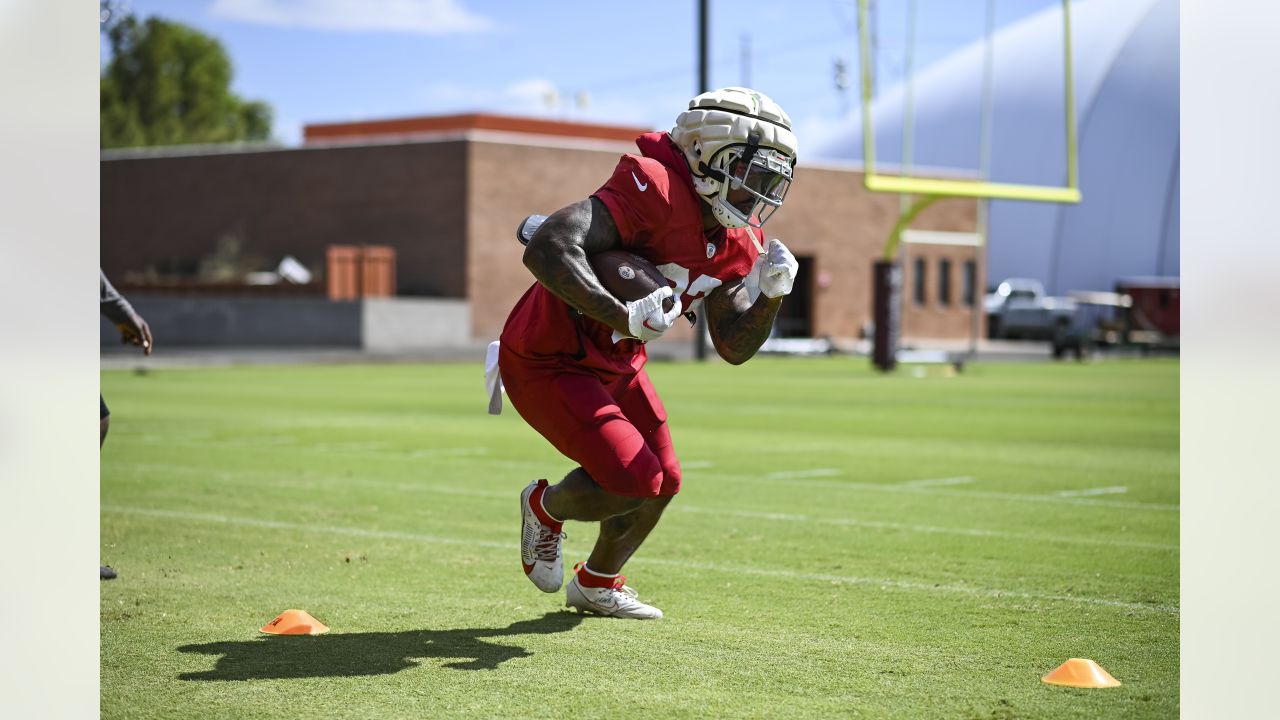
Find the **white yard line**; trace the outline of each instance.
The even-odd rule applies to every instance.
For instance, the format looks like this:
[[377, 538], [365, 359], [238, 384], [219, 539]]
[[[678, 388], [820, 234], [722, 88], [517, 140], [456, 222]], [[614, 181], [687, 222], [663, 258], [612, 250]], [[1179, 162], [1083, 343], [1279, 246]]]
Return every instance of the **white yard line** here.
[[[755, 567], [646, 558], [635, 558], [631, 562], [738, 575], [887, 588], [935, 593], [965, 594], [998, 599], [1011, 598], [1036, 601], [1048, 601], [1118, 608], [1128, 610], [1180, 614], [1179, 607], [1128, 602], [1083, 596], [1056, 595], [894, 579], [835, 575]], [[165, 518], [190, 522], [201, 522], [394, 540], [505, 550], [514, 554], [518, 548], [515, 543], [467, 539], [425, 534], [284, 522], [206, 513], [198, 513], [126, 506], [104, 505], [102, 511]]]
[[1079, 490], [1066, 490], [1053, 493], [1058, 497], [1077, 497], [1112, 494], [1120, 494], [1127, 493], [1128, 489], [1126, 486], [1113, 486]]
[[992, 499], [1022, 502], [1049, 503], [1142, 510], [1165, 511], [1178, 511], [1181, 507], [1176, 504], [1110, 500], [1081, 497], [1064, 497], [1056, 495], [1040, 495], [994, 491], [962, 490], [906, 484], [890, 484], [814, 479], [819, 476], [805, 473], [821, 473], [825, 477], [835, 477], [843, 473], [826, 468], [809, 471], [797, 471], [793, 473], [775, 473], [763, 476], [715, 474], [716, 477], [728, 480], [758, 482], [833, 489], [862, 490], [881, 492], [895, 492], [975, 499]]
[[917, 480], [898, 483], [899, 486], [917, 488], [924, 487], [947, 486], [966, 484], [975, 482], [974, 477], [963, 476], [955, 477]]
[[1146, 604], [1083, 596], [1055, 595], [946, 584], [940, 584], [892, 579], [809, 573], [751, 567], [659, 559], [642, 557], [631, 559], [633, 563], [670, 566], [738, 575], [751, 575], [796, 580], [832, 583], [931, 592], [958, 593], [995, 598], [1013, 598], [1037, 601], [1053, 601], [1175, 614], [1180, 614], [1180, 609], [1176, 606]]
[[368, 442], [332, 443], [308, 443], [307, 451], [315, 451], [348, 454], [362, 454], [371, 451], [387, 451], [388, 443], [384, 441], [372, 441]]
[[829, 477], [838, 476], [842, 474], [841, 470], [834, 468], [816, 468], [814, 469], [787, 471], [780, 471], [766, 474], [763, 479], [770, 480], [784, 480], [808, 478]]
[[483, 447], [458, 447], [456, 448], [430, 448], [411, 451], [407, 454], [414, 458], [427, 457], [465, 457], [483, 455], [490, 453], [489, 448]]
[[953, 528], [834, 517], [815, 517], [811, 515], [730, 510], [719, 508], [706, 508], [674, 503], [669, 508], [683, 512], [774, 521], [779, 521], [892, 530], [915, 533], [1001, 538], [1024, 541], [1114, 547], [1128, 547], [1166, 551], [1178, 551], [1179, 545], [1125, 540], [1055, 536], [975, 528]]
[[490, 448], [482, 447], [429, 448], [405, 451], [393, 450], [386, 441], [359, 442], [326, 444], [308, 440], [304, 443], [290, 436], [263, 436], [250, 439], [229, 439], [221, 440], [190, 438], [170, 440], [158, 435], [148, 435], [137, 438], [140, 442], [175, 447], [209, 447], [255, 449], [270, 449], [274, 452], [285, 447], [307, 453], [316, 452], [356, 455], [368, 455], [386, 459], [400, 458], [447, 457], [469, 457], [489, 454]]
[[680, 462], [683, 470], [694, 470], [709, 469], [715, 465], [712, 461], [703, 460], [699, 461]]

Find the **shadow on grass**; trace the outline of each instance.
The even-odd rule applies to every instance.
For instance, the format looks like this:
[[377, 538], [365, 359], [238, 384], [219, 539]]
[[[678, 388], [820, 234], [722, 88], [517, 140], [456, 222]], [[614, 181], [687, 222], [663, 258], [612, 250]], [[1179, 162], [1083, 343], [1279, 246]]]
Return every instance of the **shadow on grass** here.
[[458, 658], [444, 667], [462, 670], [491, 670], [508, 660], [533, 655], [523, 647], [483, 642], [484, 638], [567, 632], [582, 622], [582, 615], [568, 612], [551, 612], [539, 618], [515, 622], [504, 628], [484, 628], [445, 630], [421, 630], [392, 633], [359, 633], [312, 636], [267, 636], [247, 641], [232, 641], [182, 646], [178, 652], [220, 655], [213, 670], [179, 674], [180, 680], [240, 680], [382, 675], [417, 666], [423, 658]]

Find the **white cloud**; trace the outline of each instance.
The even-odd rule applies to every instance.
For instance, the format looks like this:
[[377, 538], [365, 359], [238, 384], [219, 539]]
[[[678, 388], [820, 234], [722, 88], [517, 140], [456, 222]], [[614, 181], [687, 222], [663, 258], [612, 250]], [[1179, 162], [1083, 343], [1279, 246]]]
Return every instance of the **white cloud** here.
[[549, 80], [542, 78], [532, 78], [507, 85], [501, 92], [501, 100], [510, 104], [511, 109], [525, 112], [549, 111], [559, 95], [556, 86]]
[[[547, 78], [533, 77], [514, 81], [502, 86], [492, 87], [445, 82], [434, 83], [421, 89], [416, 95], [423, 104], [423, 113], [487, 112], [511, 115], [614, 124], [660, 127], [666, 129], [687, 101], [687, 97], [679, 99], [590, 94], [585, 107], [577, 106], [577, 91], [559, 87]], [[554, 105], [547, 101], [552, 95], [557, 99]]]
[[439, 82], [423, 88], [420, 93], [421, 100], [426, 103], [428, 112], [493, 112], [515, 115], [546, 115], [552, 112], [546, 98], [557, 90], [553, 82], [543, 78], [530, 78], [510, 83], [502, 87], [490, 87], [452, 82]]
[[252, 23], [277, 26], [357, 32], [364, 31], [381, 31], [439, 35], [484, 32], [494, 29], [495, 24], [487, 17], [469, 12], [458, 0], [215, 0], [209, 10], [216, 16]]

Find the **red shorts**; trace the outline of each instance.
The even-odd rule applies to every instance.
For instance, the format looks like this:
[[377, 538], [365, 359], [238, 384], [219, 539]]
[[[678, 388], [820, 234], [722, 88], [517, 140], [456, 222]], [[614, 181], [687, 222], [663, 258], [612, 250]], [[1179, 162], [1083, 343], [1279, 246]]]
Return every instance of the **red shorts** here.
[[499, 367], [509, 400], [523, 418], [565, 456], [578, 463], [604, 490], [617, 495], [645, 498], [676, 495], [681, 488], [681, 471], [671, 441], [666, 412], [644, 369], [632, 376], [607, 384], [593, 374], [568, 364], [533, 362], [511, 353], [500, 345]]

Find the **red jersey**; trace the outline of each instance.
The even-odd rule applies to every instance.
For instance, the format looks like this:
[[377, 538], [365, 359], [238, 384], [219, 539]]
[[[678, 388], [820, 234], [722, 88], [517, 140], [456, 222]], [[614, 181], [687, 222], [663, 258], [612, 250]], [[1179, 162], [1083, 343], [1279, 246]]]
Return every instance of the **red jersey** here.
[[[702, 230], [701, 198], [696, 194], [684, 155], [665, 132], [653, 132], [641, 136], [635, 141], [642, 155], [623, 154], [610, 179], [593, 195], [607, 207], [621, 236], [623, 248], [651, 261], [672, 284], [684, 311], [697, 310], [706, 294], [725, 282], [749, 276], [763, 245], [763, 235], [755, 228]], [[607, 381], [637, 372], [647, 360], [644, 344], [632, 338], [616, 338], [612, 327], [579, 313], [540, 284], [535, 282], [510, 313], [500, 339], [505, 348], [526, 359], [574, 363]]]

